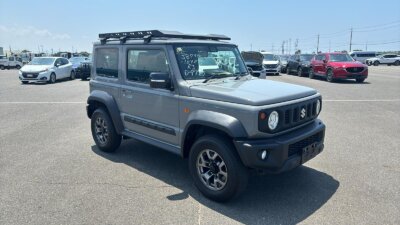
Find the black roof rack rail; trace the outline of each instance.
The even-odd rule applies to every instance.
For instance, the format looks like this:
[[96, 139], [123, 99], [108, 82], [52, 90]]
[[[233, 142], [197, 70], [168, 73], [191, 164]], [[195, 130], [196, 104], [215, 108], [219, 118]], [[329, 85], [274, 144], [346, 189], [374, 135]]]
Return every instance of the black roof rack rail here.
[[152, 38], [174, 38], [189, 39], [212, 40], [231, 40], [230, 38], [224, 35], [212, 34], [207, 35], [203, 35], [185, 34], [180, 32], [174, 31], [149, 30], [147, 31], [137, 31], [127, 32], [107, 33], [103, 33], [99, 34], [99, 37], [101, 44], [105, 44], [109, 39], [116, 40], [120, 40], [121, 43], [125, 43], [127, 39], [143, 39], [145, 43], [149, 43]]

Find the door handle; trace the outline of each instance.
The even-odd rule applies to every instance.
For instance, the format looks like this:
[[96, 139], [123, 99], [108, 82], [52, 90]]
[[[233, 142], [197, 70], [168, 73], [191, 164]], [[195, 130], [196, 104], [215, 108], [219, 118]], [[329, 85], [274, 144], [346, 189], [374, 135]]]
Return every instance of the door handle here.
[[133, 97], [132, 93], [133, 95], [133, 91], [123, 89], [122, 91], [122, 95], [123, 97], [132, 98]]

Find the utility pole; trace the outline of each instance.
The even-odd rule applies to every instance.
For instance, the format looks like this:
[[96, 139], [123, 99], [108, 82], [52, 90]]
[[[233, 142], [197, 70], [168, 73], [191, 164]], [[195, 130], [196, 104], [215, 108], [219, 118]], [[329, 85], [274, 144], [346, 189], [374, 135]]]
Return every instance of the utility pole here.
[[283, 41], [282, 44], [282, 55], [284, 55], [284, 49], [285, 41]]
[[350, 33], [350, 43], [349, 52], [353, 51], [352, 50], [352, 40], [353, 28], [351, 28]]
[[294, 51], [296, 52], [298, 49], [298, 37], [295, 42], [295, 47]]
[[291, 39], [289, 39], [289, 54], [291, 54]]
[[273, 54], [274, 52], [274, 44], [272, 44], [271, 51]]
[[365, 51], [369, 50], [368, 49], [368, 42], [367, 40], [365, 47]]
[[317, 38], [317, 50], [316, 54], [320, 53], [319, 52], [319, 42], [320, 36], [318, 33]]

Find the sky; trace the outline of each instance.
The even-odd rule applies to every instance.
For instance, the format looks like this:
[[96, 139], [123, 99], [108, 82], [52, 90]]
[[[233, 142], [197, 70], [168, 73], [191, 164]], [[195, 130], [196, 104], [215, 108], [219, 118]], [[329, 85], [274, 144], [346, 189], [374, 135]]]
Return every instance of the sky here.
[[76, 0], [60, 1], [47, 1], [39, 0], [31, 1], [9, 0], [0, 0], [0, 48], [18, 50], [26, 49], [36, 52], [42, 49], [48, 52], [55, 51], [91, 51], [93, 42], [98, 40], [98, 34], [106, 32], [136, 31], [157, 29], [178, 31], [193, 34], [223, 34], [232, 38], [232, 42], [238, 45], [240, 50], [263, 50], [282, 53], [282, 44], [285, 40], [284, 49], [285, 53], [293, 53], [296, 46], [304, 52], [315, 52], [317, 48], [317, 36], [320, 35], [319, 44], [319, 51], [349, 50], [350, 36], [350, 31], [353, 27], [352, 49], [383, 51], [400, 50], [400, 0], [375, 1], [370, 0], [298, 1], [292, 0], [282, 1], [206, 0], [190, 1], [186, 0], [152, 1], [128, 1], [114, 0], [80, 1]]

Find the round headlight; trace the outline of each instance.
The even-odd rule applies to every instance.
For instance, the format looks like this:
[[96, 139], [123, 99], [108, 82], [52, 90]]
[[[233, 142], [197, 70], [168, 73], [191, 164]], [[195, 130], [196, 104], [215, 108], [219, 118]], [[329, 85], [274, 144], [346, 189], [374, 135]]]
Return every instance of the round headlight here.
[[318, 100], [316, 106], [316, 114], [319, 114], [321, 109], [321, 102], [322, 101]]
[[270, 113], [268, 120], [268, 126], [270, 130], [272, 130], [276, 129], [277, 126], [279, 121], [279, 116], [278, 112], [274, 111]]

